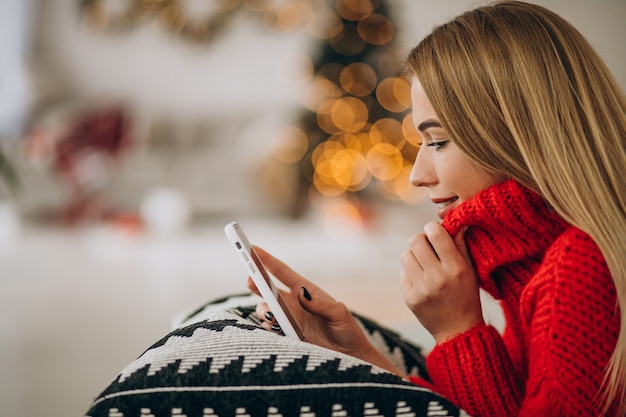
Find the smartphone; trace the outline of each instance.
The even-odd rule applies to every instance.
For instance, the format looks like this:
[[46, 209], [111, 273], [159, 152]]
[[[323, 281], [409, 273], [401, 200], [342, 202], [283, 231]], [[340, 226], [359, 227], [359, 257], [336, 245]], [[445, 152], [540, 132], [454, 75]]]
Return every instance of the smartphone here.
[[227, 237], [242, 263], [245, 269], [249, 274], [264, 300], [268, 305], [270, 309], [277, 321], [284, 335], [300, 340], [304, 340], [305, 336], [279, 291], [254, 249], [250, 244], [240, 225], [236, 221], [226, 225], [224, 230]]

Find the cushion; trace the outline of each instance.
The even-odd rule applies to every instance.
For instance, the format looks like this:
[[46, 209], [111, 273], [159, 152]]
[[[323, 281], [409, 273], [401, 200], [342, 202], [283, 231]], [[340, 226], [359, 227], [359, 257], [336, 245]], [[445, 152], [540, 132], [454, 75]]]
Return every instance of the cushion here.
[[[442, 397], [426, 388], [410, 383], [395, 375], [354, 357], [262, 330], [254, 311], [259, 300], [256, 295], [245, 294], [213, 301], [179, 319], [177, 328], [149, 348], [122, 371], [108, 387], [95, 399], [86, 415], [91, 417], [166, 416], [208, 417], [219, 416], [308, 416], [468, 416], [464, 412]], [[424, 361], [419, 348], [404, 340], [396, 333], [360, 316], [356, 316], [370, 338], [402, 371], [427, 379]]]

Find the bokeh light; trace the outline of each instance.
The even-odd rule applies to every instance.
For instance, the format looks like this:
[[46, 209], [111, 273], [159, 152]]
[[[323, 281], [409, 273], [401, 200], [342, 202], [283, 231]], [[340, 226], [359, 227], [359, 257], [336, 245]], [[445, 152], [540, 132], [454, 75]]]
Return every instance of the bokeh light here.
[[377, 77], [375, 72], [372, 67], [364, 63], [357, 62], [347, 66], [341, 71], [339, 79], [341, 86], [345, 92], [355, 96], [366, 96], [371, 94], [377, 86]]
[[341, 99], [334, 100], [330, 115], [332, 122], [340, 131], [351, 132], [357, 132], [364, 128], [367, 122], [369, 115], [367, 107], [362, 101], [357, 98], [351, 97], [345, 97]]
[[301, 0], [291, 0], [274, 6], [266, 11], [264, 15], [264, 23], [267, 29], [282, 32], [292, 32], [297, 30], [310, 29], [315, 24], [315, 12], [310, 2]]
[[304, 157], [308, 148], [308, 139], [306, 133], [301, 128], [294, 126], [286, 126], [276, 132], [272, 142], [272, 154], [280, 161], [286, 163], [295, 163]]
[[378, 84], [376, 91], [377, 99], [384, 108], [392, 112], [402, 112], [406, 110], [410, 107], [410, 87], [405, 79], [398, 77], [393, 77], [385, 79]]
[[389, 118], [383, 118], [376, 121], [371, 127], [369, 133], [372, 143], [388, 143], [393, 145], [400, 150], [404, 147], [405, 140], [402, 129], [401, 123], [395, 119]]
[[357, 204], [359, 192], [368, 190], [368, 196], [373, 191], [386, 200], [413, 204], [423, 200], [423, 192], [410, 185], [410, 171], [419, 147], [420, 139], [410, 117], [410, 86], [390, 52], [395, 30], [380, 1], [360, 0], [336, 0], [334, 9], [326, 7], [316, 11], [317, 19], [310, 32], [325, 44], [318, 59], [313, 61], [313, 71], [303, 96], [303, 104], [311, 114], [303, 117], [301, 126], [308, 135], [309, 152], [301, 158], [303, 176], [310, 186], [309, 199], [313, 204], [315, 194], [328, 199], [340, 199], [343, 205]]
[[335, 199], [331, 201], [327, 200], [321, 208], [323, 223], [324, 228], [329, 235], [341, 239], [348, 239], [357, 235], [363, 230], [365, 219], [357, 201], [351, 201], [344, 199]]
[[341, 33], [343, 26], [341, 18], [334, 9], [327, 7], [323, 7], [323, 8], [316, 10], [316, 18], [310, 30], [311, 34], [315, 37], [321, 40], [327, 40], [333, 38]]
[[421, 138], [416, 128], [413, 123], [412, 115], [409, 112], [402, 120], [402, 132], [404, 137], [408, 143], [417, 148], [421, 145]]
[[421, 202], [426, 198], [428, 191], [426, 187], [415, 187], [410, 182], [410, 175], [412, 168], [412, 164], [407, 162], [399, 173], [400, 174], [393, 179], [393, 192], [404, 202], [410, 204], [417, 204]]
[[318, 43], [320, 50], [283, 65], [298, 66], [297, 84], [303, 86], [302, 113], [296, 122], [277, 131], [271, 142], [273, 156], [282, 163], [301, 165], [303, 189], [309, 189], [311, 203], [315, 194], [334, 199], [341, 199], [344, 207], [357, 204], [359, 192], [376, 193], [385, 200], [415, 203], [424, 199], [423, 191], [412, 186], [409, 179], [411, 167], [420, 145], [420, 137], [412, 122], [410, 112], [410, 85], [402, 75], [393, 46], [396, 30], [383, 2], [379, 0], [221, 0], [187, 2], [183, 0], [133, 0], [114, 7], [106, 0], [84, 0], [83, 16], [96, 29], [124, 28], [153, 14], [162, 27], [196, 41], [207, 41], [237, 10], [245, 10], [260, 17], [265, 28], [278, 34], [306, 30]]
[[374, 9], [374, 6], [370, 0], [336, 0], [336, 9], [340, 16], [349, 21], [359, 21], [372, 13]]
[[391, 180], [397, 177], [400, 173], [404, 165], [404, 159], [399, 149], [391, 143], [380, 143], [373, 146], [367, 153], [367, 161], [370, 172], [377, 178], [381, 180]]
[[362, 39], [366, 42], [373, 45], [384, 45], [388, 43], [392, 40], [394, 33], [394, 27], [390, 20], [386, 17], [380, 14], [371, 14], [362, 19], [357, 26], [357, 30]]
[[344, 24], [341, 31], [339, 34], [330, 39], [330, 45], [335, 52], [347, 56], [353, 56], [362, 52], [365, 48], [367, 44], [359, 34], [356, 25], [352, 24]]
[[325, 77], [323, 76], [315, 75], [304, 91], [303, 100], [304, 105], [310, 110], [314, 112], [318, 112], [323, 104], [329, 100], [341, 97], [342, 95], [340, 88], [334, 83]]

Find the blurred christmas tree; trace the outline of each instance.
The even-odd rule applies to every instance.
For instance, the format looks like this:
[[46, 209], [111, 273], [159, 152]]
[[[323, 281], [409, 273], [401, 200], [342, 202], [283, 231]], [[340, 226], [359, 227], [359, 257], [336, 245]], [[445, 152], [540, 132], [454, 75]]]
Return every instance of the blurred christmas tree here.
[[[318, 54], [312, 60], [313, 69], [304, 98], [305, 107], [298, 121], [291, 129], [292, 143], [285, 139], [280, 141], [288, 150], [300, 149], [301, 179], [298, 193], [304, 197], [297, 201], [293, 211], [295, 215], [305, 210], [308, 203], [319, 197], [333, 199], [349, 199], [358, 203], [359, 196], [370, 196], [392, 201], [417, 202], [422, 195], [410, 186], [409, 174], [418, 149], [417, 133], [414, 129], [410, 117], [410, 86], [402, 75], [402, 69], [394, 43], [396, 29], [384, 0], [335, 0], [322, 10], [317, 10], [318, 26], [324, 29], [312, 32], [319, 40]], [[275, 153], [280, 160], [281, 152], [279, 148]]]
[[[418, 139], [410, 117], [410, 87], [402, 75], [401, 63], [404, 57], [398, 57], [395, 48], [397, 30], [386, 0], [219, 0], [203, 4], [202, 10], [193, 12], [183, 0], [154, 1], [136, 0], [125, 2], [126, 6], [116, 10], [109, 8], [105, 0], [82, 0], [81, 5], [85, 20], [91, 27], [106, 31], [122, 31], [131, 29], [151, 17], [158, 20], [163, 28], [193, 42], [208, 43], [217, 39], [217, 35], [228, 27], [234, 12], [246, 11], [261, 16], [264, 28], [277, 33], [308, 31], [315, 43], [316, 52], [310, 56], [308, 79], [303, 100], [303, 108], [292, 125], [279, 130], [274, 141], [274, 172], [266, 177], [268, 191], [280, 196], [281, 203], [294, 216], [301, 214], [319, 197], [357, 201], [363, 196], [415, 203], [424, 195], [410, 185], [409, 174], [418, 149]], [[295, 193], [291, 182], [295, 171], [298, 178]]]

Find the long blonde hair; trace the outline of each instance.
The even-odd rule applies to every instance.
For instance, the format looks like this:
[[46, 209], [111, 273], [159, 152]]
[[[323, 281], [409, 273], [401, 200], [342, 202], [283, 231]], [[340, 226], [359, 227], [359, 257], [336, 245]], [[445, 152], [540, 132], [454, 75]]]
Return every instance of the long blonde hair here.
[[626, 97], [602, 60], [579, 32], [560, 16], [540, 6], [512, 1], [496, 3], [470, 11], [437, 28], [412, 51], [408, 59], [409, 70], [417, 76], [448, 134], [471, 159], [489, 171], [505, 174], [541, 194], [564, 219], [589, 234], [600, 248], [607, 262], [616, 288], [621, 320], [620, 334], [605, 374], [604, 397], [605, 411], [616, 400], [621, 415], [626, 413], [626, 249]]

